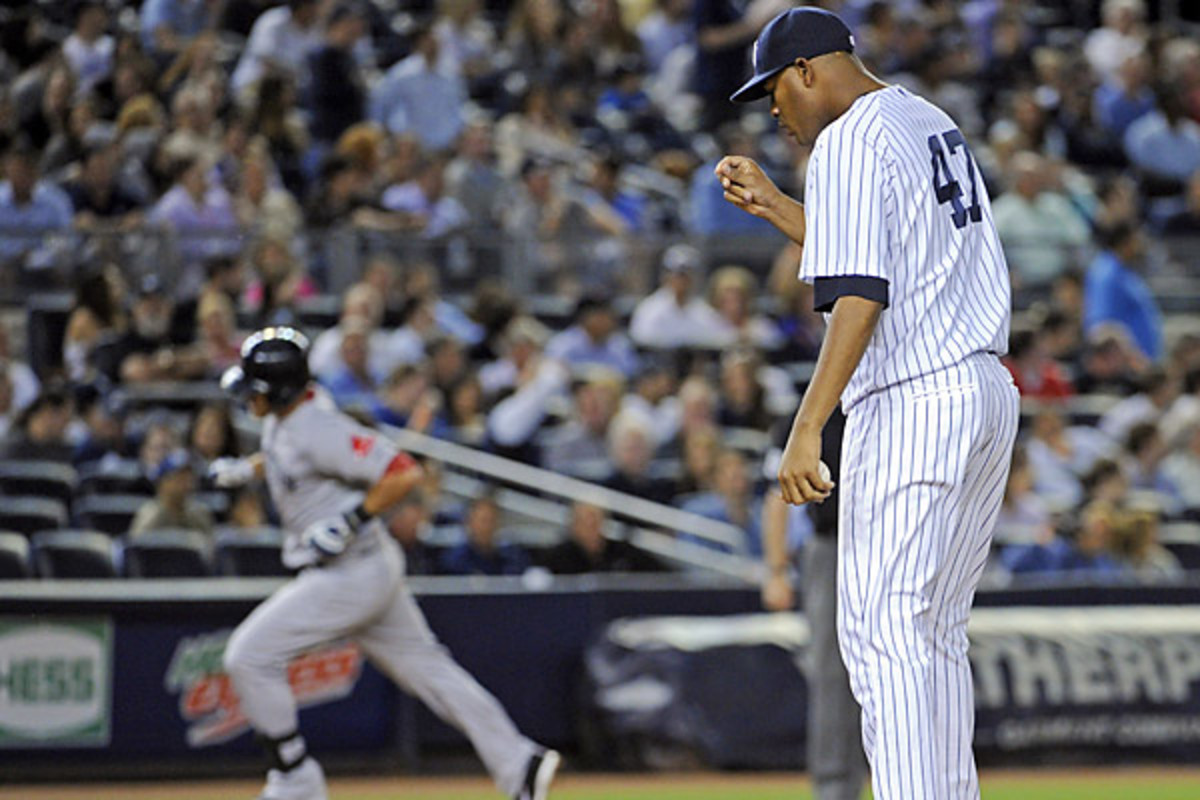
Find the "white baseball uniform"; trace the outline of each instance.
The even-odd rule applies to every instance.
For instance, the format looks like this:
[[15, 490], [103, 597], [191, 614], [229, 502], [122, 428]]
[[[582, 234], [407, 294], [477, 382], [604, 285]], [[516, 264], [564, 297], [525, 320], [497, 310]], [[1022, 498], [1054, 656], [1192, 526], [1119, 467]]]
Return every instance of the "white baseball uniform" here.
[[305, 401], [283, 419], [267, 417], [262, 440], [268, 486], [286, 532], [283, 558], [292, 567], [308, 567], [253, 611], [232, 635], [225, 653], [225, 665], [238, 691], [245, 713], [259, 733], [277, 741], [297, 731], [297, 708], [286, 679], [286, 665], [295, 656], [319, 644], [344, 637], [356, 641], [380, 670], [468, 737], [501, 790], [511, 797], [520, 789], [536, 745], [519, 732], [497, 700], [456, 663], [431, 632], [403, 578], [403, 553], [378, 519], [366, 523], [341, 556], [319, 564], [301, 542], [300, 533], [309, 525], [357, 506], [367, 488], [381, 478], [401, 453], [389, 440], [338, 411], [323, 393], [315, 389]]
[[1018, 394], [997, 356], [1005, 351], [1010, 317], [1009, 278], [982, 178], [961, 134], [945, 112], [898, 86], [866, 93], [818, 135], [809, 163], [805, 193], [807, 228], [800, 277], [813, 282], [816, 306], [827, 313], [841, 295], [863, 296], [885, 304], [875, 332], [841, 399], [848, 418], [841, 457], [838, 638], [863, 715], [863, 744], [872, 766], [874, 794], [880, 800], [957, 800], [980, 796], [971, 747], [974, 722], [973, 687], [967, 655], [966, 622], [999, 507], [1018, 421]]

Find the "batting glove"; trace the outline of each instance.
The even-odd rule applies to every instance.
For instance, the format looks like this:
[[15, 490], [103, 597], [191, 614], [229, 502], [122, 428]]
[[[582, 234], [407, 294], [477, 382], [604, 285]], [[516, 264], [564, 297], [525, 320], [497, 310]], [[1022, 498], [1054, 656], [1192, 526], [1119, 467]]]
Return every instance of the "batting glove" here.
[[361, 526], [369, 518], [360, 505], [352, 510], [337, 516], [316, 522], [308, 526], [302, 534], [302, 544], [308, 549], [318, 554], [320, 559], [332, 559], [342, 554]]
[[253, 462], [248, 458], [228, 457], [222, 457], [213, 461], [208, 468], [208, 476], [215, 487], [222, 488], [238, 488], [248, 484], [255, 478], [255, 470]]
[[343, 553], [355, 533], [344, 516], [339, 515], [309, 525], [302, 534], [302, 542], [305, 547], [315, 552], [323, 559], [327, 559], [337, 557]]

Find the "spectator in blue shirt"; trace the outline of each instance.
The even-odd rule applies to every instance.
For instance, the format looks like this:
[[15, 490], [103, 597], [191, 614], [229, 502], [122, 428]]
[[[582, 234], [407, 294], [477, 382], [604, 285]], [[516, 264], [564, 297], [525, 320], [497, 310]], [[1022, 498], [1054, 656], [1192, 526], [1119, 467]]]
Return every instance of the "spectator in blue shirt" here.
[[694, 46], [694, 28], [691, 18], [691, 0], [656, 0], [656, 8], [641, 21], [636, 29], [650, 72], [655, 73], [659, 71], [676, 48], [687, 46]]
[[158, 56], [169, 57], [181, 51], [193, 38], [207, 27], [213, 8], [218, 4], [210, 0], [146, 0], [141, 9], [140, 25], [142, 46], [147, 52]]
[[[762, 499], [754, 496], [745, 458], [736, 450], [726, 450], [718, 455], [714, 471], [713, 489], [683, 499], [680, 504], [682, 509], [722, 522], [734, 525], [742, 529], [745, 535], [742, 544], [731, 551], [756, 558], [762, 556]], [[730, 552], [729, 548], [684, 532], [679, 535], [680, 539]]]
[[1125, 442], [1125, 450], [1128, 456], [1124, 463], [1130, 490], [1152, 494], [1159, 511], [1168, 516], [1178, 514], [1184, 507], [1183, 497], [1178, 486], [1163, 470], [1163, 463], [1170, 450], [1159, 429], [1158, 420], [1137, 423], [1130, 429]]
[[66, 255], [63, 243], [48, 234], [71, 227], [74, 209], [67, 194], [50, 182], [41, 180], [38, 167], [38, 153], [24, 137], [18, 137], [5, 155], [5, 179], [0, 185], [0, 270], [18, 269], [30, 274], [56, 266]]
[[119, 153], [116, 145], [106, 141], [87, 143], [76, 176], [62, 185], [74, 208], [76, 226], [83, 228], [101, 227], [138, 221], [142, 202], [119, 173]]
[[440, 412], [441, 398], [439, 392], [430, 385], [429, 375], [422, 365], [404, 364], [397, 367], [378, 388], [372, 413], [378, 422], [402, 428], [406, 428], [440, 438], [446, 438], [451, 432], [448, 424]]
[[1108, 502], [1098, 501], [1090, 504], [1081, 511], [1079, 528], [1072, 540], [1059, 535], [1048, 544], [1014, 545], [1003, 551], [1001, 558], [1005, 566], [1014, 574], [1039, 574], [1114, 576], [1122, 572], [1123, 568], [1113, 552], [1113, 538], [1116, 512]]
[[1147, 58], [1143, 53], [1130, 57], [1121, 65], [1117, 82], [1104, 82], [1095, 90], [1094, 97], [1096, 117], [1103, 127], [1119, 139], [1133, 122], [1154, 110], [1155, 104], [1154, 94], [1149, 85], [1150, 66]]
[[1195, 173], [1200, 170], [1200, 124], [1188, 117], [1184, 99], [1179, 89], [1171, 85], [1162, 85], [1157, 90], [1158, 108], [1140, 117], [1126, 128], [1123, 140], [1126, 154], [1131, 162], [1149, 177], [1182, 185]]
[[419, 231], [424, 238], [437, 238], [451, 235], [468, 226], [470, 222], [469, 213], [458, 200], [446, 193], [445, 177], [446, 161], [444, 156], [436, 155], [423, 160], [416, 168], [410, 180], [390, 186], [382, 194], [381, 203], [388, 211], [399, 212], [409, 227]]
[[619, 157], [610, 155], [596, 159], [593, 165], [589, 188], [583, 193], [583, 203], [593, 222], [601, 230], [614, 236], [640, 232], [645, 227], [646, 203], [642, 196], [622, 189], [620, 185], [620, 174], [624, 165]]
[[342, 323], [341, 330], [342, 335], [340, 350], [342, 365], [323, 381], [340, 408], [356, 406], [365, 409], [374, 409], [379, 403], [376, 392], [382, 382], [381, 377], [370, 369], [370, 328], [361, 320], [353, 319]]
[[393, 134], [412, 133], [417, 137], [423, 149], [432, 152], [450, 150], [465, 126], [464, 107], [467, 97], [466, 82], [461, 76], [439, 69], [439, 41], [432, 28], [426, 26], [415, 34], [413, 52], [390, 69], [371, 91], [369, 99], [369, 117]]
[[443, 553], [439, 566], [441, 573], [459, 575], [520, 575], [530, 564], [528, 554], [521, 548], [515, 545], [498, 543], [497, 536], [499, 527], [500, 511], [494, 495], [488, 491], [473, 501], [468, 509], [465, 524], [466, 541]]
[[149, 222], [162, 225], [174, 233], [179, 254], [184, 262], [184, 272], [181, 280], [185, 286], [193, 287], [201, 282], [204, 262], [219, 257], [232, 257], [241, 250], [242, 239], [231, 197], [204, 159], [200, 155], [188, 154], [177, 159], [170, 167], [175, 182], [146, 215]]
[[604, 121], [605, 114], [614, 112], [634, 117], [652, 110], [650, 98], [643, 88], [644, 69], [639, 57], [626, 57], [616, 64], [608, 77], [608, 86], [602, 90], [597, 100], [597, 117]]
[[1102, 326], [1113, 325], [1123, 329], [1146, 358], [1156, 361], [1163, 355], [1162, 315], [1151, 290], [1137, 270], [1144, 256], [1145, 244], [1141, 229], [1132, 222], [1120, 222], [1101, 232], [1101, 243], [1104, 248], [1091, 263], [1085, 276], [1083, 318], [1085, 333], [1089, 335]]
[[550, 339], [545, 350], [546, 355], [564, 362], [573, 368], [592, 366], [604, 366], [616, 370], [628, 378], [632, 377], [638, 368], [638, 357], [634, 348], [627, 336], [619, 330], [619, 321], [607, 297], [597, 293], [583, 295], [576, 306], [573, 325]]

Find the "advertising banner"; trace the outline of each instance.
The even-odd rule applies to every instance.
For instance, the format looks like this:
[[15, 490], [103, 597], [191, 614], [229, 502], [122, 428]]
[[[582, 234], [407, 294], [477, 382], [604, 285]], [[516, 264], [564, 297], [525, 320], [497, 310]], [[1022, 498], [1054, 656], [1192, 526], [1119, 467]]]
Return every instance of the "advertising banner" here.
[[[224, 754], [257, 756], [259, 752], [238, 695], [223, 665], [223, 655], [234, 626], [199, 623], [119, 622], [108, 617], [0, 617], [0, 749], [0, 763], [30, 763], [28, 758], [13, 760], [19, 752], [49, 756], [68, 747], [77, 750], [76, 766], [128, 759], [199, 757], [218, 749]], [[336, 640], [296, 656], [287, 666], [287, 678], [301, 714], [301, 723], [312, 746], [329, 751], [387, 752], [395, 745], [397, 692], [390, 682], [367, 664], [357, 644]], [[96, 748], [86, 754], [77, 748]]]
[[[250, 730], [250, 723], [241, 709], [241, 701], [221, 663], [232, 630], [221, 631], [182, 638], [175, 645], [175, 651], [163, 682], [167, 692], [179, 695], [179, 715], [187, 725], [187, 744], [193, 747], [218, 745]], [[357, 645], [345, 641], [325, 645], [294, 658], [288, 665], [288, 681], [299, 708], [303, 709], [348, 697], [358, 682], [362, 667], [362, 654]]]
[[[250, 725], [241, 709], [240, 699], [222, 665], [222, 657], [232, 629], [182, 638], [177, 643], [164, 679], [166, 692], [179, 695], [178, 713], [187, 726], [186, 738], [190, 747], [203, 747], [223, 743], [249, 730]], [[352, 694], [362, 669], [362, 656], [357, 644], [336, 641], [296, 657], [288, 666], [288, 680], [298, 706], [302, 709], [342, 699]]]
[[1052, 749], [1151, 749], [1165, 753], [1194, 754], [1200, 741], [1200, 615], [1189, 607], [1132, 607], [1073, 609], [985, 609], [972, 614], [970, 653], [976, 686], [976, 743], [979, 748], [1011, 753]]
[[12, 617], [0, 617], [0, 747], [104, 747], [109, 743], [111, 727], [112, 629], [110, 621], [105, 617], [61, 618], [44, 622]]
[[[1119, 763], [1139, 750], [1141, 755], [1192, 761], [1200, 743], [1200, 616], [1193, 607], [1129, 606], [1092, 608], [985, 608], [971, 613], [969, 654], [976, 688], [976, 751], [991, 761], [1022, 763], [1030, 753], [1087, 752]], [[753, 614], [706, 619], [663, 617], [615, 621], [589, 650], [587, 662], [594, 712], [612, 741], [639, 741], [659, 755], [666, 747], [699, 755], [710, 765], [728, 767], [796, 767], [802, 755], [807, 696], [801, 679], [809, 632], [801, 616]], [[743, 709], [741, 717], [729, 711], [731, 701]], [[706, 680], [713, 672], [725, 676], [721, 681]], [[737, 724], [748, 717], [754, 725]]]

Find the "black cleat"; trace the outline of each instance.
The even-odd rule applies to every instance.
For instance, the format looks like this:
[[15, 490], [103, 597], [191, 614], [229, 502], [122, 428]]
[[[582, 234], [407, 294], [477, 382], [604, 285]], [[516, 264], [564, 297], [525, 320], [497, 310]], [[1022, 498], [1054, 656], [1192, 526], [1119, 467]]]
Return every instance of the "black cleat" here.
[[534, 754], [529, 760], [523, 785], [512, 800], [545, 800], [548, 796], [550, 786], [561, 763], [561, 757], [559, 753], [553, 750], [545, 750]]

